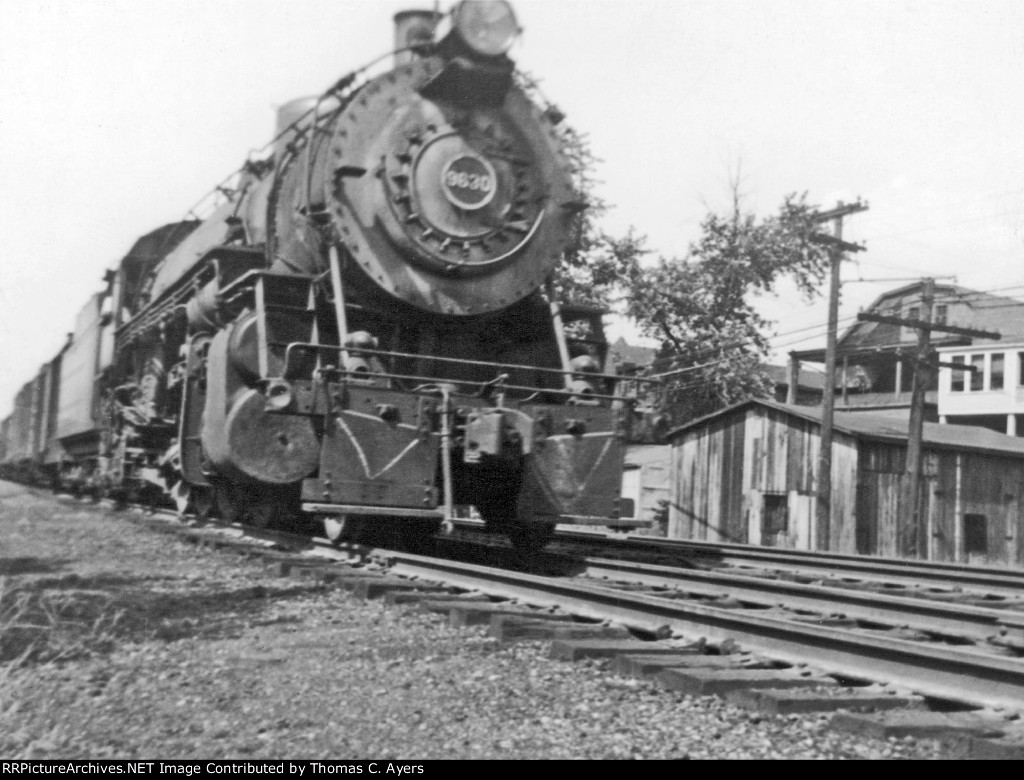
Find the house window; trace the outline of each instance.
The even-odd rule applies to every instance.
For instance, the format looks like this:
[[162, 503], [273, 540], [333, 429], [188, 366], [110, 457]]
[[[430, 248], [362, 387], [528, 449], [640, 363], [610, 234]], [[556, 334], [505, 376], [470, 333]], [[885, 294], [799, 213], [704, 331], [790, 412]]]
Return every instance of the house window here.
[[786, 494], [764, 494], [763, 499], [762, 533], [766, 535], [784, 533], [788, 531], [788, 500]]
[[1018, 385], [1024, 387], [1024, 352], [1018, 352]]
[[976, 554], [987, 555], [988, 551], [988, 545], [987, 516], [982, 514], [965, 514], [963, 518], [963, 525], [964, 551], [966, 555]]
[[934, 310], [933, 322], [936, 324], [942, 325], [947, 323], [948, 311], [948, 305], [937, 305]]
[[985, 356], [981, 354], [970, 356], [971, 361], [971, 365], [975, 370], [971, 373], [970, 386], [970, 391], [980, 391], [984, 389], [985, 369]]
[[989, 390], [1001, 390], [1004, 386], [1005, 362], [1005, 353], [996, 353], [991, 355], [990, 362], [990, 379]]
[[[963, 392], [965, 389], [965, 371], [954, 368], [951, 371], [951, 392]], [[952, 356], [951, 362], [955, 364], [965, 365], [965, 357], [961, 355]], [[1020, 353], [1022, 365], [1024, 365], [1024, 353]]]

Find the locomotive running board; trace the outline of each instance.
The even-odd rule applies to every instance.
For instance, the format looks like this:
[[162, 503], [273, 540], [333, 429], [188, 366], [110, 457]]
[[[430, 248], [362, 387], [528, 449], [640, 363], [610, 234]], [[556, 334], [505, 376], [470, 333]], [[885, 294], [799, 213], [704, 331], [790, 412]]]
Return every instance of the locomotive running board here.
[[417, 509], [416, 508], [360, 505], [309, 503], [304, 503], [300, 506], [304, 512], [340, 514], [359, 516], [395, 516], [437, 519], [443, 519], [443, 512], [439, 510]]
[[[443, 519], [444, 515], [441, 510], [434, 510], [398, 507], [316, 503], [304, 503], [300, 506], [304, 512], [361, 516], [376, 516], [405, 517], [431, 519]], [[596, 525], [620, 529], [641, 528], [649, 527], [653, 524], [648, 520], [629, 518], [614, 518], [574, 515], [563, 515], [559, 516], [549, 516], [545, 517], [558, 523], [574, 525]]]
[[594, 525], [617, 528], [645, 528], [652, 526], [652, 521], [644, 519], [630, 518], [611, 518], [598, 516], [580, 515], [560, 515], [555, 517], [558, 523], [572, 525]]

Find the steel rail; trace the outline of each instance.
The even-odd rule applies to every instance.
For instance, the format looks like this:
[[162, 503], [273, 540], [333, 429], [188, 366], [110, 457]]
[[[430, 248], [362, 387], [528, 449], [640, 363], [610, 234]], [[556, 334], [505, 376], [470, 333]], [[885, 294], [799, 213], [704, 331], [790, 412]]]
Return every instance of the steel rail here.
[[833, 576], [844, 574], [880, 577], [920, 584], [925, 581], [940, 583], [945, 586], [969, 586], [996, 589], [1024, 594], [1024, 571], [929, 561], [888, 559], [847, 554], [757, 547], [750, 545], [645, 537], [630, 535], [623, 538], [608, 537], [604, 532], [591, 532], [572, 529], [561, 529], [556, 532], [556, 540], [575, 540], [669, 554], [694, 553], [712, 558], [715, 562], [733, 564], [739, 563], [789, 567], [802, 571], [823, 571]]
[[[716, 642], [731, 639], [749, 649], [797, 664], [808, 664], [837, 676], [887, 680], [914, 688], [924, 695], [955, 699], [983, 706], [1024, 708], [1024, 659], [987, 655], [970, 648], [928, 644], [871, 633], [799, 622], [775, 615], [761, 614], [610, 588], [573, 579], [555, 578], [358, 545], [352, 550], [339, 549], [324, 539], [213, 521], [212, 527], [267, 541], [283, 542], [287, 547], [311, 549], [335, 561], [356, 557], [384, 562], [391, 574], [438, 582], [545, 607], [556, 607], [590, 619], [615, 619], [640, 630], [663, 636], [668, 631], [678, 634], [699, 635]], [[621, 567], [621, 562], [611, 561], [612, 567]], [[790, 596], [787, 606], [795, 606]]]
[[735, 640], [745, 647], [796, 663], [807, 663], [842, 676], [893, 680], [919, 690], [926, 695], [958, 699], [990, 706], [1024, 707], [1024, 660], [986, 655], [964, 648], [932, 646], [884, 636], [867, 635], [846, 629], [799, 623], [774, 616], [747, 614], [731, 610], [582, 583], [403, 553], [384, 553], [393, 574], [430, 580], [548, 607], [557, 607], [584, 617], [617, 620], [642, 630], [663, 632], [666, 628], [679, 634], [700, 635], [712, 641]]
[[717, 597], [728, 596], [737, 600], [789, 609], [805, 609], [826, 613], [842, 612], [845, 617], [909, 627], [925, 632], [945, 631], [959, 636], [970, 630], [975, 638], [989, 636], [1002, 629], [1024, 629], [1024, 612], [996, 609], [909, 597], [767, 579], [749, 575], [688, 569], [587, 557], [585, 574], [592, 577], [602, 577], [618, 581], [674, 588], [687, 592]]

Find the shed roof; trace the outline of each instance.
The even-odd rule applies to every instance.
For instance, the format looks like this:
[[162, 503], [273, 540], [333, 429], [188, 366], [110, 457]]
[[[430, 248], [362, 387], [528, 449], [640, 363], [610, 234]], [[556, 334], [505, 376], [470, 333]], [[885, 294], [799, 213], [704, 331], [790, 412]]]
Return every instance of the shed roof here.
[[[989, 429], [973, 426], [942, 424], [925, 422], [923, 432], [923, 446], [933, 449], [952, 449], [977, 451], [1024, 458], [1024, 439], [1000, 434]], [[903, 419], [888, 415], [865, 412], [836, 412], [834, 416], [834, 430], [859, 439], [906, 442], [909, 435], [909, 418]], [[673, 438], [677, 435], [744, 408], [757, 405], [821, 425], [822, 408], [815, 406], [796, 406], [765, 399], [750, 399], [688, 423], [669, 432], [668, 438]]]

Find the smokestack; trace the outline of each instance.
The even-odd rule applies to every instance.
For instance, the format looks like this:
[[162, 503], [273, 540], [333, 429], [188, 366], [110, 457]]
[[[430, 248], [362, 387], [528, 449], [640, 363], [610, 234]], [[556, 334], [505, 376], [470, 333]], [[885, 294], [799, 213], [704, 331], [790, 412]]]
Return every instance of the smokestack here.
[[438, 12], [426, 10], [408, 10], [397, 13], [394, 17], [395, 32], [394, 47], [396, 51], [394, 63], [396, 67], [414, 60], [416, 56], [412, 51], [400, 51], [414, 45], [433, 42], [435, 29], [441, 16]]

